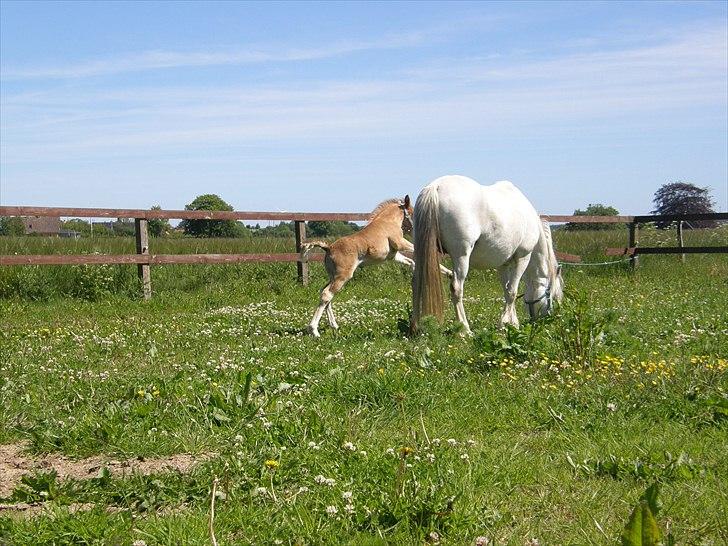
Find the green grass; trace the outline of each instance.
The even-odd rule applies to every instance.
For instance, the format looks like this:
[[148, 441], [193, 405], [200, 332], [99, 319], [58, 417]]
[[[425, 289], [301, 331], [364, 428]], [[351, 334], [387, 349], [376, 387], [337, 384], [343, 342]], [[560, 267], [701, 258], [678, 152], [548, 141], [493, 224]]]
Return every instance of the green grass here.
[[[62, 482], [40, 477], [24, 494], [46, 499], [53, 513], [30, 519], [0, 517], [0, 541], [15, 544], [132, 544], [209, 544], [208, 520], [212, 479], [220, 479], [214, 527], [219, 544], [423, 544], [435, 532], [444, 544], [471, 544], [481, 535], [498, 544], [522, 544], [535, 537], [543, 544], [603, 544], [616, 542], [638, 498], [650, 482], [661, 481], [663, 507], [657, 519], [683, 544], [722, 544], [728, 541], [728, 431], [724, 405], [728, 388], [728, 256], [693, 256], [682, 265], [677, 257], [646, 256], [635, 274], [623, 266], [566, 269], [568, 297], [556, 318], [503, 335], [493, 330], [500, 313], [500, 289], [494, 272], [473, 272], [466, 283], [466, 309], [476, 336], [466, 340], [457, 335], [451, 310], [444, 327], [428, 326], [426, 335], [412, 339], [404, 334], [409, 308], [409, 272], [395, 265], [361, 270], [335, 301], [340, 333], [323, 328], [319, 341], [302, 335], [325, 279], [321, 264], [313, 264], [311, 286], [297, 285], [294, 264], [153, 267], [154, 299], [138, 301], [134, 268], [103, 268], [100, 281], [86, 268], [87, 291], [68, 297], [81, 268], [1, 268], [5, 287], [15, 275], [36, 275], [38, 302], [5, 291], [0, 322], [0, 443], [28, 440], [32, 453], [61, 453], [75, 458], [104, 453], [115, 458], [163, 456], [178, 453], [215, 453], [211, 459], [189, 472]], [[597, 260], [600, 247], [624, 245], [624, 231], [604, 234], [556, 233], [559, 249]], [[207, 242], [206, 252], [233, 251], [234, 242]], [[94, 503], [91, 511], [70, 513], [69, 504]], [[153, 252], [172, 252], [161, 245], [206, 243], [159, 241]], [[119, 251], [124, 241], [109, 241], [99, 252]], [[578, 338], [589, 351], [573, 350]], [[66, 282], [64, 290], [41, 287]]]

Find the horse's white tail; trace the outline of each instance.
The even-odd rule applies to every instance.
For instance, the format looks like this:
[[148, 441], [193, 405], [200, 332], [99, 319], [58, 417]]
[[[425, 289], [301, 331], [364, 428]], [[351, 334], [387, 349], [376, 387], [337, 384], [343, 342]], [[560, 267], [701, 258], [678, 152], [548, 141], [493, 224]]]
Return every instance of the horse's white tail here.
[[438, 222], [438, 201], [437, 186], [427, 185], [418, 196], [415, 206], [413, 222], [414, 238], [414, 256], [415, 266], [412, 285], [413, 291], [413, 304], [411, 326], [412, 331], [416, 331], [419, 319], [423, 316], [434, 315], [441, 322], [443, 315], [443, 294], [439, 267], [438, 244], [439, 229]]
[[310, 253], [314, 247], [319, 247], [327, 253], [329, 252], [329, 245], [323, 241], [317, 240], [304, 243], [302, 245], [300, 256], [301, 261], [304, 262], [308, 261], [308, 257]]

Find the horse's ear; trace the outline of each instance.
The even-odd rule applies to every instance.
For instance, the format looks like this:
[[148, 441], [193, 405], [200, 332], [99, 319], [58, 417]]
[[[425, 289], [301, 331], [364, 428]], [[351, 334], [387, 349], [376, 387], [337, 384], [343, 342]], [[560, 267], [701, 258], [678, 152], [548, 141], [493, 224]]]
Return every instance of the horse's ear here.
[[404, 206], [407, 208], [411, 207], [410, 206], [410, 199], [409, 195], [406, 195], [404, 199]]

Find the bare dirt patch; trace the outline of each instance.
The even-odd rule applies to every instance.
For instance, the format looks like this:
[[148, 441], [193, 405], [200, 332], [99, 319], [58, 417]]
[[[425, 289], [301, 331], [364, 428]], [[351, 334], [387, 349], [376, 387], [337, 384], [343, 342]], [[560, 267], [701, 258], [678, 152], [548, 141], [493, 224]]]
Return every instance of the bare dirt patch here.
[[41, 471], [46, 472], [55, 471], [59, 480], [70, 479], [84, 480], [97, 477], [101, 469], [106, 466], [114, 477], [124, 477], [135, 473], [145, 475], [168, 471], [188, 472], [196, 465], [212, 457], [213, 454], [192, 455], [188, 454], [179, 454], [158, 458], [138, 458], [122, 460], [101, 456], [95, 456], [83, 459], [73, 459], [57, 454], [49, 454], [39, 457], [27, 453], [27, 443], [20, 443], [0, 445], [0, 498], [9, 498], [23, 476]]

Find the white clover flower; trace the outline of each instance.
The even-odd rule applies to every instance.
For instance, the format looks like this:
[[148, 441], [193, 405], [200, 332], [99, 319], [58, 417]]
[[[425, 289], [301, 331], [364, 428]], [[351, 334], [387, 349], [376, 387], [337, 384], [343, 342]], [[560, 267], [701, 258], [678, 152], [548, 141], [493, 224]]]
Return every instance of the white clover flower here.
[[428, 453], [426, 456], [427, 459], [429, 463], [434, 463], [435, 459], [435, 455], [432, 453]]
[[463, 453], [460, 457], [461, 459], [466, 461], [469, 460], [469, 455], [467, 453]]
[[470, 447], [476, 446], [477, 442], [471, 439], [469, 439], [468, 441], [467, 439], [467, 445]]
[[326, 507], [326, 513], [331, 516], [336, 515], [338, 512], [338, 508], [335, 506], [331, 505]]
[[617, 404], [611, 402], [606, 405], [607, 409], [611, 412], [615, 412], [617, 408]]
[[433, 438], [432, 442], [431, 443], [436, 446], [439, 446], [441, 444], [441, 440], [438, 438]]
[[448, 438], [447, 441], [448, 445], [452, 446], [456, 446], [458, 444], [457, 440], [456, 440], [452, 438]]
[[345, 504], [344, 510], [349, 514], [351, 514], [355, 512], [355, 506], [354, 508], [353, 504], [347, 504], [346, 506]]
[[305, 486], [300, 486], [298, 490], [299, 495], [300, 493], [304, 493], [309, 491], [309, 488]]
[[267, 496], [268, 492], [268, 490], [264, 487], [256, 487], [252, 493], [256, 496]]
[[359, 455], [363, 456], [367, 456], [367, 451], [363, 450], [360, 450], [359, 453]]
[[315, 450], [319, 450], [321, 446], [312, 441], [311, 440], [308, 444], [308, 447], [311, 449]]
[[346, 491], [342, 493], [342, 497], [343, 499], [348, 501], [349, 500], [353, 497], [353, 492], [349, 491]]
[[327, 478], [322, 475], [317, 475], [314, 479], [314, 481], [318, 484], [325, 485], [331, 487], [332, 487], [336, 484], [335, 480], [331, 478]]
[[144, 540], [138, 539], [132, 543], [132, 546], [147, 546], [146, 542]]
[[355, 445], [353, 443], [349, 442], [345, 442], [342, 446], [343, 449], [346, 449], [352, 451], [356, 451], [357, 449]]
[[477, 536], [475, 540], [475, 546], [487, 546], [491, 543], [490, 542], [489, 538], [484, 536]]

